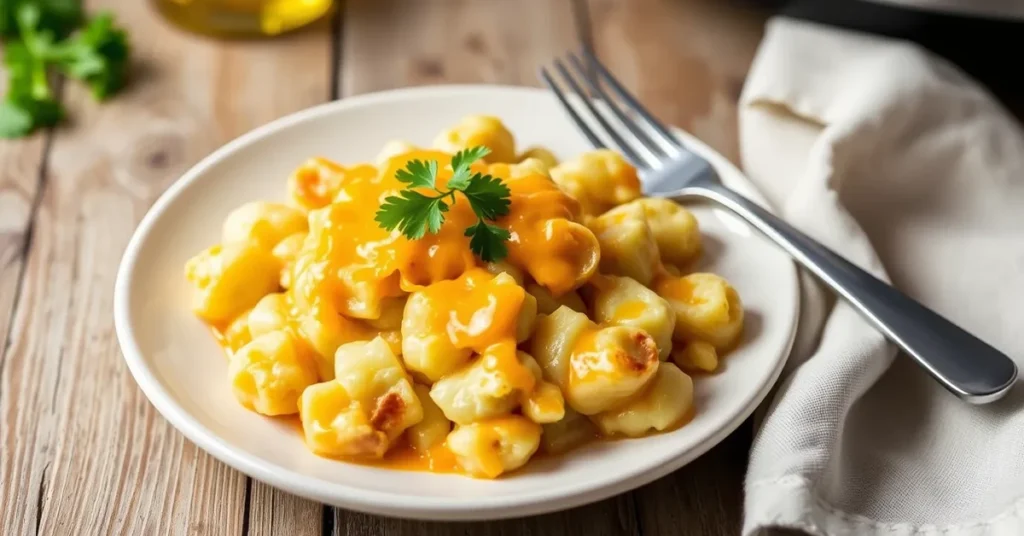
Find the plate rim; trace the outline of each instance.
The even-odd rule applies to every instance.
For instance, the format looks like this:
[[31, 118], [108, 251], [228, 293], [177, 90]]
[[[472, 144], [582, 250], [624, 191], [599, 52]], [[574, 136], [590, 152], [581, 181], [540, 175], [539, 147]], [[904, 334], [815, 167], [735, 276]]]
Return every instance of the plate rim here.
[[[113, 305], [115, 331], [123, 357], [137, 385], [162, 417], [194, 444], [220, 461], [250, 477], [302, 497], [365, 513], [408, 519], [458, 521], [506, 519], [563, 510], [591, 503], [638, 488], [679, 469], [707, 452], [739, 427], [762, 403], [778, 380], [794, 343], [800, 312], [800, 292], [797, 265], [790, 259], [794, 293], [790, 298], [793, 304], [788, 337], [772, 372], [734, 417], [714, 433], [701, 440], [695, 447], [650, 469], [617, 474], [582, 489], [573, 489], [572, 482], [522, 496], [482, 496], [456, 502], [449, 498], [405, 496], [314, 479], [294, 472], [232, 447], [186, 412], [162, 385], [148, 366], [136, 341], [129, 313], [130, 288], [139, 251], [160, 216], [179, 194], [221, 160], [252, 142], [309, 119], [349, 109], [396, 100], [425, 98], [434, 95], [492, 92], [496, 94], [523, 93], [535, 95], [550, 93], [540, 88], [486, 84], [442, 84], [379, 91], [315, 105], [266, 123], [231, 140], [204, 157], [177, 178], [156, 200], [137, 225], [121, 258], [115, 281]], [[712, 155], [713, 165], [732, 168], [732, 175], [743, 179], [744, 195], [772, 210], [757, 187], [738, 168], [722, 155], [682, 129], [673, 128], [687, 144], [698, 147], [702, 153]]]

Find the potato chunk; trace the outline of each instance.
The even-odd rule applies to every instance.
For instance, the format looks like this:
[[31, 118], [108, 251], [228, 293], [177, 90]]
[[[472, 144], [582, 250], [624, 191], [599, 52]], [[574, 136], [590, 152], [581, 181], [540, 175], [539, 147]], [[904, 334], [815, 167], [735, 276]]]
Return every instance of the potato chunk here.
[[719, 353], [732, 349], [742, 333], [744, 313], [742, 303], [736, 290], [723, 277], [709, 273], [692, 273], [678, 278], [668, 277], [656, 283], [655, 288], [656, 292], [667, 300], [676, 312], [676, 325], [674, 336], [678, 341], [702, 341], [712, 344]]
[[228, 357], [250, 342], [252, 338], [249, 325], [249, 312], [241, 314], [232, 321], [222, 330], [218, 331], [218, 340], [225, 349]]
[[551, 454], [559, 454], [570, 450], [598, 437], [598, 430], [590, 419], [567, 407], [564, 416], [561, 420], [543, 425], [542, 443], [541, 447], [544, 452]]
[[592, 416], [593, 420], [605, 435], [619, 434], [631, 437], [641, 436], [652, 430], [662, 431], [682, 421], [693, 405], [693, 383], [691, 378], [672, 363], [663, 363], [652, 382], [643, 393], [623, 406]]
[[367, 324], [379, 330], [400, 330], [407, 299], [405, 296], [398, 297], [386, 298], [381, 301], [380, 314], [378, 318], [372, 319], [366, 319]]
[[564, 305], [577, 312], [586, 313], [587, 309], [585, 304], [579, 294], [574, 291], [567, 292], [556, 298], [543, 286], [531, 282], [526, 285], [527, 292], [535, 298], [537, 302], [537, 313], [547, 315], [552, 313], [561, 306]]
[[493, 479], [506, 472], [514, 470], [524, 465], [538, 449], [542, 431], [540, 425], [520, 416], [509, 416], [503, 418], [459, 426], [447, 437], [447, 445], [456, 456], [459, 464], [466, 472], [475, 477]]
[[321, 208], [328, 205], [341, 187], [349, 171], [337, 163], [324, 158], [316, 157], [308, 160], [295, 170], [288, 179], [287, 186], [288, 192], [292, 202], [301, 209], [307, 211]]
[[652, 337], [658, 346], [660, 360], [667, 360], [672, 348], [672, 337], [676, 321], [675, 312], [667, 301], [648, 288], [628, 277], [605, 276], [594, 283], [590, 297], [595, 321], [603, 324], [631, 326], [642, 329]]
[[584, 334], [596, 329], [596, 324], [588, 318], [586, 314], [572, 310], [567, 306], [561, 306], [551, 314], [538, 319], [534, 335], [530, 343], [530, 353], [538, 363], [543, 372], [544, 378], [559, 387], [564, 394], [568, 387], [569, 377], [569, 362], [576, 344]]
[[687, 372], [714, 372], [718, 366], [718, 356], [715, 347], [709, 343], [701, 341], [694, 341], [687, 343], [683, 347], [672, 352], [672, 360], [683, 370]]
[[531, 355], [519, 351], [519, 359], [531, 373], [536, 381], [532, 390], [523, 394], [521, 405], [523, 415], [535, 422], [541, 424], [556, 422], [564, 418], [566, 411], [564, 398], [559, 388], [555, 385], [544, 380], [542, 370], [536, 360]]
[[391, 444], [387, 434], [371, 425], [370, 412], [358, 401], [353, 401], [339, 383], [333, 380], [309, 386], [302, 394], [300, 415], [306, 444], [317, 455], [332, 457], [355, 457], [380, 458], [385, 454]]
[[255, 338], [232, 356], [229, 362], [229, 376], [234, 393], [241, 404], [261, 414], [268, 415], [283, 415], [294, 414], [299, 410], [298, 401], [303, 391], [318, 380], [316, 365], [305, 347], [291, 335], [282, 331], [274, 331]]
[[536, 381], [532, 373], [521, 360], [513, 345], [509, 343], [500, 343], [494, 345], [468, 365], [436, 382], [429, 393], [448, 419], [458, 424], [466, 424], [508, 414], [520, 404], [521, 397], [533, 391]]
[[453, 154], [461, 150], [483, 145], [490, 149], [491, 153], [483, 159], [490, 163], [515, 161], [515, 145], [513, 135], [497, 117], [482, 115], [471, 115], [464, 118], [450, 129], [441, 132], [434, 141], [434, 147]]
[[210, 247], [186, 262], [185, 276], [195, 287], [192, 299], [192, 308], [196, 315], [209, 323], [220, 324], [228, 322], [254, 306], [264, 295], [277, 290], [280, 264], [269, 252], [253, 242], [237, 242]]
[[228, 215], [223, 224], [222, 239], [224, 243], [253, 241], [268, 250], [273, 249], [277, 244], [290, 235], [307, 231], [308, 227], [306, 216], [303, 212], [294, 208], [283, 204], [260, 201], [247, 203], [236, 209]]
[[532, 160], [539, 162], [547, 170], [556, 166], [559, 164], [557, 157], [549, 150], [542, 147], [530, 147], [523, 151], [518, 157], [520, 163]]
[[516, 321], [516, 341], [522, 343], [528, 340], [532, 335], [536, 324], [538, 304], [536, 297], [524, 292], [524, 299]]
[[560, 188], [580, 202], [584, 214], [594, 216], [601, 214], [613, 207], [634, 200], [640, 196], [640, 184], [636, 169], [614, 150], [600, 149], [582, 154], [550, 169], [550, 175]]
[[[295, 270], [304, 246], [308, 233], [304, 232], [300, 232], [290, 235], [277, 243], [272, 250], [272, 254], [281, 262], [280, 283], [281, 287], [286, 288], [291, 288]], [[311, 259], [306, 259], [306, 263], [311, 262]]]
[[575, 410], [587, 415], [598, 413], [618, 406], [643, 389], [657, 371], [660, 362], [656, 345], [650, 335], [641, 329], [625, 326], [608, 326], [583, 336], [574, 349], [569, 365], [570, 373], [568, 385], [564, 392], [568, 402]]
[[289, 308], [286, 295], [282, 293], [271, 293], [263, 297], [256, 305], [249, 314], [249, 330], [252, 337], [256, 337], [274, 331], [284, 330], [289, 325]]
[[632, 214], [638, 209], [643, 212], [655, 240], [662, 259], [667, 264], [684, 266], [699, 257], [702, 246], [702, 239], [697, 219], [689, 210], [672, 200], [661, 198], [641, 198], [612, 209], [606, 214], [615, 217], [621, 214]]
[[601, 248], [600, 269], [602, 273], [629, 277], [648, 287], [658, 272], [661, 264], [657, 243], [641, 207], [635, 207], [630, 211], [608, 212], [590, 221], [589, 226], [597, 238]]
[[371, 425], [386, 434], [389, 440], [393, 440], [408, 428], [420, 422], [423, 417], [423, 407], [415, 394], [411, 380], [398, 359], [384, 340], [379, 337], [367, 342], [350, 342], [339, 347], [335, 357], [335, 381], [342, 385], [349, 397], [360, 404], [369, 411]]
[[446, 418], [443, 411], [430, 397], [430, 388], [416, 383], [414, 390], [423, 408], [423, 419], [418, 423], [410, 427], [407, 431], [407, 435], [410, 445], [419, 452], [425, 452], [435, 445], [443, 442], [451, 430], [452, 422]]
[[448, 333], [433, 331], [431, 319], [433, 304], [427, 296], [421, 293], [414, 293], [409, 298], [406, 304], [401, 330], [402, 334], [402, 357], [407, 368], [420, 374], [431, 381], [436, 381], [457, 369], [469, 360], [472, 354], [470, 348], [456, 348]]
[[542, 369], [545, 379], [559, 387], [568, 405], [578, 412], [589, 415], [609, 409], [623, 402], [643, 388], [657, 370], [659, 362], [657, 346], [649, 334], [637, 328], [626, 326], [613, 326], [599, 327], [583, 314], [563, 306], [550, 315], [540, 319], [532, 343], [532, 353]]

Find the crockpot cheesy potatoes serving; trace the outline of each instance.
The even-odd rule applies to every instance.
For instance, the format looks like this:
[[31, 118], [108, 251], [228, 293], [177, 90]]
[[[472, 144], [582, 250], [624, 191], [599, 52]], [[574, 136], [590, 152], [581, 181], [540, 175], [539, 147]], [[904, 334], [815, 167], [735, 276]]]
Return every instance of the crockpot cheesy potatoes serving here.
[[560, 163], [544, 148], [517, 153], [512, 135], [496, 117], [470, 115], [439, 135], [431, 149], [391, 141], [373, 163], [343, 165], [318, 157], [305, 162], [287, 180], [288, 202], [248, 202], [226, 217], [219, 243], [197, 254], [185, 267], [195, 314], [212, 328], [229, 359], [228, 382], [240, 404], [265, 416], [298, 416], [307, 447], [317, 455], [353, 462], [492, 478], [524, 466], [536, 453], [561, 453], [594, 439], [643, 436], [683, 426], [693, 414], [693, 376], [714, 371], [721, 357], [738, 343], [743, 325], [743, 308], [738, 294], [722, 276], [691, 270], [702, 249], [696, 217], [673, 201], [641, 197], [637, 171], [615, 151], [597, 150]]

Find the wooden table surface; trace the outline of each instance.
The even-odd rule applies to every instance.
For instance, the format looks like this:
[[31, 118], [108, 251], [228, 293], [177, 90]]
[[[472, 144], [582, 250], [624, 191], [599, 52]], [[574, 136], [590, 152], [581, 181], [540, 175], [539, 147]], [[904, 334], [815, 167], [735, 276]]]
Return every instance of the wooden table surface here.
[[383, 518], [332, 508], [278, 491], [231, 469], [201, 451], [163, 420], [137, 387], [121, 357], [112, 322], [112, 294], [117, 264], [132, 232], [149, 206], [183, 171], [226, 141], [280, 116], [332, 99], [410, 85], [479, 82], [536, 86], [535, 67], [581, 42], [590, 44], [606, 62], [662, 119], [680, 125], [736, 160], [736, 102], [762, 30], [766, 14], [714, 0], [348, 0], [334, 16], [308, 30], [267, 42], [218, 42], [170, 28], [143, 0], [86, 0], [87, 9], [112, 9], [133, 38], [134, 83], [114, 100], [99, 106], [78, 85], [64, 85], [60, 94], [72, 120], [67, 125], [21, 140], [0, 142], [0, 535], [48, 534], [345, 535], [550, 534], [725, 535], [740, 532], [743, 475], [751, 434], [749, 424], [681, 471], [628, 494], [569, 511], [525, 519], [471, 524], [429, 523]]

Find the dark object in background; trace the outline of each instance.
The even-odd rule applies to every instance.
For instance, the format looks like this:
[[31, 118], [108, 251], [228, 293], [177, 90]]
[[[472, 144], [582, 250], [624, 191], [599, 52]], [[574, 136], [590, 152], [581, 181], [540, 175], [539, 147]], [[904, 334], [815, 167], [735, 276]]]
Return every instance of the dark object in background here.
[[[1001, 100], [1020, 117], [1024, 115], [1024, 66], [1019, 58], [1020, 51], [1024, 51], [1024, 20], [1014, 17], [1008, 12], [1006, 17], [971, 15], [903, 7], [893, 4], [862, 0], [793, 0], [781, 6], [779, 14], [795, 18], [827, 24], [843, 28], [913, 41], [949, 60], [990, 89]], [[1008, 3], [1008, 9], [1019, 15], [1024, 9], [1018, 1], [1011, 10]]]

